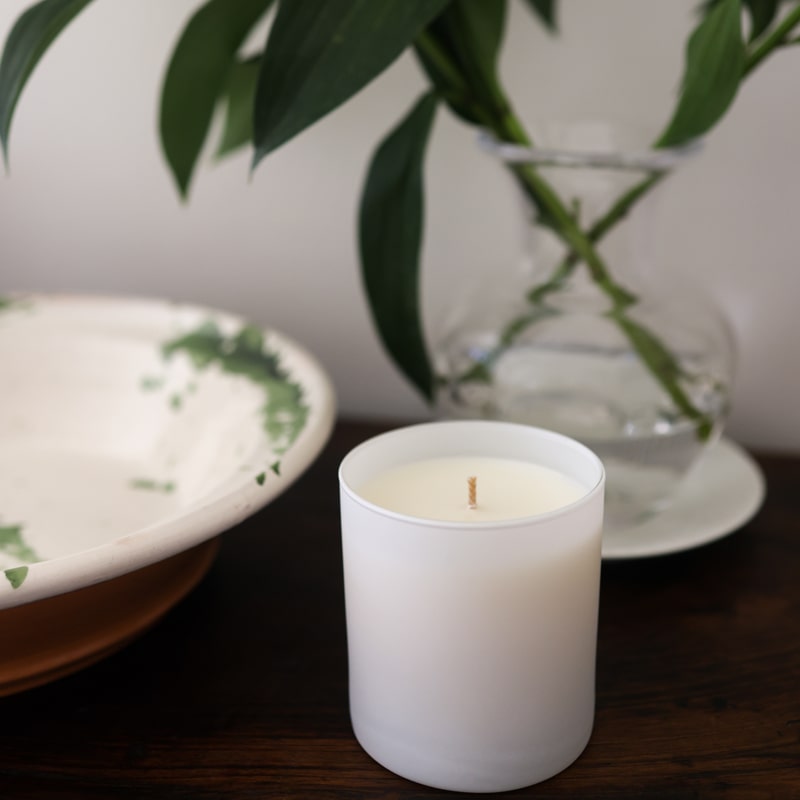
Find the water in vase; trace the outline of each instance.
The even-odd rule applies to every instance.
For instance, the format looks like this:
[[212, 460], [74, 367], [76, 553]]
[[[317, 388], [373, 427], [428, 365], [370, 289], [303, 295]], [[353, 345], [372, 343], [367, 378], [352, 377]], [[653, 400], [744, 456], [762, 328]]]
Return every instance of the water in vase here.
[[[491, 370], [486, 372], [483, 380], [451, 380], [442, 384], [436, 401], [440, 410], [446, 416], [492, 418], [539, 426], [570, 435], [593, 449], [603, 461], [607, 472], [606, 517], [610, 524], [619, 527], [638, 522], [668, 505], [681, 481], [691, 479], [688, 471], [702, 449], [718, 435], [727, 406], [726, 390], [707, 370], [695, 369], [697, 377], [686, 384], [692, 403], [712, 423], [710, 432], [700, 434], [697, 423], [676, 411], [665, 392], [627, 347], [526, 344], [511, 346], [498, 355], [495, 349], [482, 350], [474, 340], [467, 356], [472, 364], [484, 362], [491, 353]], [[449, 369], [450, 375], [466, 375], [463, 369]]]

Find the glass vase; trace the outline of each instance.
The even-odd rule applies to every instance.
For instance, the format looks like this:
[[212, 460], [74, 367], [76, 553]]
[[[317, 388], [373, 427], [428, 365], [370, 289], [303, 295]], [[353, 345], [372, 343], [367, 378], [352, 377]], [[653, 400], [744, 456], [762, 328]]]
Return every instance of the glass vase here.
[[508, 173], [520, 192], [524, 234], [524, 267], [493, 278], [461, 303], [433, 350], [437, 382], [436, 406], [441, 416], [508, 420], [548, 428], [572, 436], [596, 451], [607, 470], [607, 520], [618, 528], [636, 523], [666, 507], [701, 454], [719, 437], [728, 410], [735, 354], [729, 329], [715, 304], [692, 285], [684, 273], [654, 262], [652, 243], [659, 185], [698, 148], [635, 151], [620, 145], [619, 134], [600, 124], [539, 131], [537, 148], [524, 148], [482, 139], [482, 144]]

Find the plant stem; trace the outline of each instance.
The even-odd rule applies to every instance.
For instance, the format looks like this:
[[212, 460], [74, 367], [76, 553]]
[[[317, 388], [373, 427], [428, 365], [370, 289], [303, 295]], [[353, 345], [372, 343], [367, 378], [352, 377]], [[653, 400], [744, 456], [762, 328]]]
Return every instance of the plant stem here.
[[[527, 298], [533, 309], [514, 318], [503, 328], [498, 345], [483, 358], [484, 363], [492, 363], [526, 330], [533, 324], [555, 313], [543, 305], [547, 296], [561, 290], [580, 262], [579, 258], [574, 251], [570, 251], [557, 265], [548, 279], [539, 283], [528, 291]], [[592, 243], [596, 243], [616, 224], [625, 217], [633, 204], [668, 173], [661, 172], [652, 175], [633, 187], [616, 201], [609, 211], [594, 223], [587, 233], [587, 237]], [[484, 379], [485, 373], [471, 371], [460, 376], [459, 381]]]
[[[592, 244], [597, 243], [612, 228], [622, 219], [626, 216], [632, 205], [669, 173], [665, 171], [652, 174], [620, 196], [611, 208], [591, 226], [587, 233], [587, 237]], [[529, 301], [533, 304], [541, 303], [546, 296], [562, 288], [564, 282], [571, 274], [580, 261], [575, 251], [570, 251], [557, 266], [548, 280], [532, 288], [527, 295]]]

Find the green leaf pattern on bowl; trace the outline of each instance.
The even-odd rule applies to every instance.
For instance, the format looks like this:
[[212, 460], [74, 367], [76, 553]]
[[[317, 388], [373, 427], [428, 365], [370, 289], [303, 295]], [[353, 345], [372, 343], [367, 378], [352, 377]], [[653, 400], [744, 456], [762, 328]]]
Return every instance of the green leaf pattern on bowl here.
[[21, 567], [9, 568], [4, 571], [5, 576], [11, 585], [12, 589], [18, 589], [23, 584], [28, 573], [28, 566], [19, 566]]
[[[22, 524], [0, 526], [0, 552], [18, 561], [25, 563], [32, 563], [40, 560], [39, 556], [25, 541], [22, 535]], [[3, 573], [14, 589], [19, 588], [27, 575], [27, 566], [7, 568]]]
[[162, 347], [162, 353], [168, 359], [178, 352], [187, 354], [196, 368], [202, 371], [213, 363], [227, 373], [244, 377], [263, 390], [265, 399], [262, 407], [263, 427], [277, 454], [285, 453], [301, 432], [308, 418], [309, 408], [305, 403], [302, 386], [292, 380], [282, 365], [279, 354], [265, 346], [263, 331], [253, 326], [245, 325], [236, 333], [226, 336], [213, 321], [208, 320], [192, 331], [167, 342]]

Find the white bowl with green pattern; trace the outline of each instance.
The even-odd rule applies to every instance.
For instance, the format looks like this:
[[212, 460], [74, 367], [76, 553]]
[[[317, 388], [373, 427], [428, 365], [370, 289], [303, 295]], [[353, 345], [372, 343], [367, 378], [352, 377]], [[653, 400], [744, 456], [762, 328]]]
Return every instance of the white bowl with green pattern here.
[[330, 381], [316, 360], [295, 342], [276, 331], [255, 327], [229, 313], [164, 301], [86, 296], [16, 295], [0, 299], [0, 609], [10, 608], [106, 581], [178, 554], [206, 541], [257, 511], [288, 487], [310, 465], [325, 444], [333, 424], [335, 403]]

